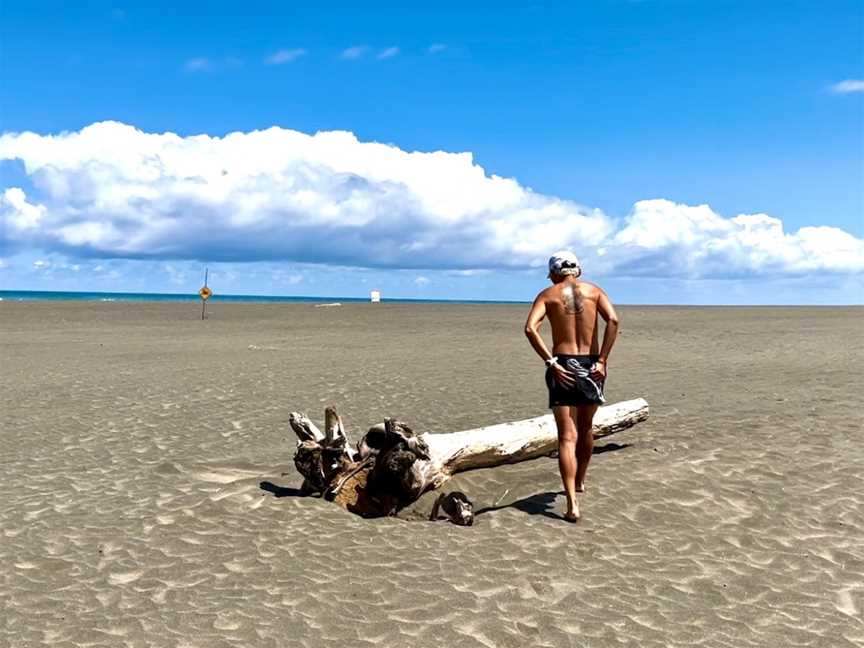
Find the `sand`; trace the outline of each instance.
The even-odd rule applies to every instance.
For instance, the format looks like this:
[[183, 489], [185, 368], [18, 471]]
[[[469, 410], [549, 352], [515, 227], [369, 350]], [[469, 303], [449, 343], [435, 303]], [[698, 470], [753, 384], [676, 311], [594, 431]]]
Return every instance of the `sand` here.
[[417, 646], [864, 646], [864, 446], [861, 442], [864, 344], [862, 309], [748, 308], [622, 308], [623, 334], [610, 362], [609, 400], [645, 397], [652, 406], [651, 420], [597, 445], [579, 525], [561, 522], [564, 503], [554, 459], [461, 474], [450, 485], [469, 494], [480, 513], [470, 529], [419, 520], [432, 507], [429, 494], [399, 519], [363, 520], [319, 499], [299, 497], [287, 412], [295, 408], [322, 419], [324, 404], [337, 403], [355, 440], [362, 429], [388, 415], [398, 415], [421, 431], [452, 431], [545, 413], [544, 369], [521, 334], [526, 306], [353, 304], [317, 309], [311, 304], [211, 304], [209, 320], [201, 322], [196, 304], [2, 302], [0, 309], [2, 412], [0, 440], [0, 590], [3, 646], [32, 646]]

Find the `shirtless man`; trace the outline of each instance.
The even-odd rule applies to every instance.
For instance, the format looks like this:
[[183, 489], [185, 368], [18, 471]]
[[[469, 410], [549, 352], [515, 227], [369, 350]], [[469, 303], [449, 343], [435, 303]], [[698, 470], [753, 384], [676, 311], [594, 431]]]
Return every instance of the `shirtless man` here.
[[[577, 494], [584, 492], [585, 477], [593, 448], [592, 423], [597, 407], [604, 402], [603, 389], [607, 373], [608, 358], [618, 333], [618, 317], [609, 299], [603, 290], [594, 284], [579, 280], [582, 271], [579, 259], [570, 251], [558, 251], [549, 260], [549, 277], [553, 285], [542, 291], [534, 301], [525, 326], [525, 333], [534, 349], [547, 364], [546, 381], [549, 392], [549, 406], [553, 411], [558, 431], [559, 449], [559, 467], [567, 499], [566, 521], [577, 522], [580, 516]], [[539, 332], [541, 323], [547, 316], [552, 328], [553, 348], [551, 354]], [[607, 322], [601, 347], [598, 338], [598, 313]]]

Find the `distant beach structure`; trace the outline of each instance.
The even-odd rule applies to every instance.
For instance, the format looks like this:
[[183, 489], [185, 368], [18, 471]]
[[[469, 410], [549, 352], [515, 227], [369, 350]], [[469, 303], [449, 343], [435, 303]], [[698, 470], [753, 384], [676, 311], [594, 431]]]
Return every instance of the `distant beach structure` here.
[[205, 319], [206, 307], [207, 300], [213, 295], [213, 292], [208, 286], [209, 269], [205, 268], [205, 275], [203, 287], [197, 292], [202, 301], [202, 310], [201, 319], [204, 320]]
[[370, 301], [373, 303], [379, 303], [381, 300], [381, 294], [379, 290], [374, 290], [370, 291]]

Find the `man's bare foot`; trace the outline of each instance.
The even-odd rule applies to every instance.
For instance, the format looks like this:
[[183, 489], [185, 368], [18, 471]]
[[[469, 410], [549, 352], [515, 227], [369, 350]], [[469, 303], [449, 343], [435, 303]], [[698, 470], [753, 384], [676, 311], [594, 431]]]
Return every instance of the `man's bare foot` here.
[[571, 523], [575, 523], [579, 521], [580, 517], [580, 513], [579, 504], [577, 500], [568, 504], [568, 510], [564, 516], [564, 520]]
[[580, 484], [576, 484], [575, 491], [578, 493], [584, 493], [586, 490], [584, 483]]

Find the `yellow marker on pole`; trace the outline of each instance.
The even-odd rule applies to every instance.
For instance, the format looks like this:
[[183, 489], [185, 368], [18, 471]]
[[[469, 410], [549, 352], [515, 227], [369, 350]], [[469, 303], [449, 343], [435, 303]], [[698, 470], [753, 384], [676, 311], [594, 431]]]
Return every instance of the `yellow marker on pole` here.
[[209, 269], [205, 269], [205, 277], [204, 284], [198, 293], [202, 301], [202, 314], [201, 319], [205, 320], [206, 304], [207, 300], [211, 297], [213, 293], [207, 284], [208, 279]]

